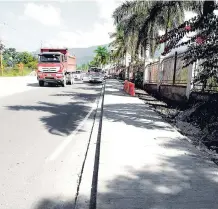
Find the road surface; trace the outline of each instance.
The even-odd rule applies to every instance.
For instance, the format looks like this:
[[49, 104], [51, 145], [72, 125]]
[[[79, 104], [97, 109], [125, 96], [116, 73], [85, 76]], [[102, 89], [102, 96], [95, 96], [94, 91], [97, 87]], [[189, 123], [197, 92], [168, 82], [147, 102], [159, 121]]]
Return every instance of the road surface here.
[[[0, 178], [0, 208], [9, 209], [38, 209], [53, 208], [45, 199], [53, 199], [57, 201], [58, 208], [72, 208], [78, 184], [78, 180], [88, 143], [93, 122], [96, 104], [96, 100], [99, 96], [101, 91], [101, 85], [94, 85], [79, 83], [65, 87], [38, 87], [37, 83], [29, 83], [27, 90], [18, 92], [5, 94], [0, 97], [0, 128], [1, 132], [0, 139], [0, 163], [1, 167]], [[68, 202], [67, 206], [62, 204], [62, 202]]]

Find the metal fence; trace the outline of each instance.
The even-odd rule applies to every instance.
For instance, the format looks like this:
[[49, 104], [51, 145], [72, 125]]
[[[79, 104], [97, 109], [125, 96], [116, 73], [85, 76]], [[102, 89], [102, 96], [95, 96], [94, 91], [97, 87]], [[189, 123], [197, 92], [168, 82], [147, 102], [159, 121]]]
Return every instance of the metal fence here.
[[[175, 55], [164, 59], [163, 60], [161, 64], [162, 66], [162, 73], [161, 84], [178, 85], [186, 86], [188, 81], [188, 74], [189, 68], [192, 68], [192, 65], [187, 66], [189, 67], [183, 68], [184, 64], [184, 60], [183, 59], [184, 55], [183, 53], [179, 54], [175, 53]], [[161, 72], [160, 73], [161, 75]]]
[[161, 84], [173, 84], [173, 77], [174, 69], [175, 57], [173, 56], [171, 57], [166, 58], [162, 61], [161, 66], [162, 72], [160, 72], [161, 78], [160, 76]]
[[161, 63], [157, 62], [151, 63], [146, 66], [148, 74], [148, 78], [145, 80], [149, 83], [150, 83], [154, 84], [159, 82], [160, 80], [160, 84], [173, 85], [179, 85], [186, 86], [188, 81], [188, 76], [189, 68], [192, 68], [192, 65], [189, 66], [185, 68], [183, 68], [184, 64], [183, 58], [185, 54], [179, 54], [175, 53], [175, 55], [167, 58], [163, 59]]
[[[185, 53], [181, 53], [179, 54], [175, 53], [175, 55], [167, 58], [163, 59], [161, 63], [157, 62], [151, 63], [150, 64], [146, 66], [148, 75], [145, 79], [147, 83], [155, 84], [158, 83], [164, 85], [170, 85], [187, 86], [190, 81], [192, 80], [192, 91], [211, 92], [218, 92], [218, 85], [217, 78], [213, 77], [209, 78], [206, 82], [203, 83], [199, 82], [193, 82], [198, 74], [203, 70], [201, 66], [202, 61], [204, 60], [199, 61], [196, 63], [190, 65], [186, 67], [183, 67], [185, 63], [184, 59]], [[192, 72], [192, 68], [194, 71], [193, 75], [189, 75], [189, 72]], [[218, 68], [214, 70], [218, 71]]]
[[[197, 82], [193, 82], [193, 91], [200, 92], [218, 92], [218, 85], [217, 78], [215, 77], [211, 77], [208, 79], [203, 83], [199, 81]], [[198, 61], [196, 64], [197, 66], [194, 71], [193, 76], [193, 80], [195, 80], [195, 79], [203, 69], [201, 66], [202, 62], [204, 61], [202, 60], [203, 61]], [[217, 69], [213, 69], [216, 70], [217, 72]]]
[[193, 65], [192, 64], [184, 68], [185, 67], [183, 67], [185, 63], [184, 62], [184, 53], [182, 54], [177, 55], [176, 62], [175, 79], [175, 84], [178, 85], [187, 85], [188, 81], [188, 75], [189, 69], [190, 71], [193, 67]]
[[149, 83], [158, 83], [158, 76], [159, 62], [155, 62], [153, 63], [152, 63], [146, 66], [148, 68], [149, 76]]

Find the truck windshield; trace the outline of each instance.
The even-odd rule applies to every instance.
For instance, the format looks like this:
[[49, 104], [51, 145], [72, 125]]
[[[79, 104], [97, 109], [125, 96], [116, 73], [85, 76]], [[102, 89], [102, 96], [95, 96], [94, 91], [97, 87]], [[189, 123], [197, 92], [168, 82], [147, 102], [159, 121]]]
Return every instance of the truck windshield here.
[[54, 54], [44, 54], [39, 56], [39, 61], [42, 62], [51, 62], [60, 63], [60, 55]]

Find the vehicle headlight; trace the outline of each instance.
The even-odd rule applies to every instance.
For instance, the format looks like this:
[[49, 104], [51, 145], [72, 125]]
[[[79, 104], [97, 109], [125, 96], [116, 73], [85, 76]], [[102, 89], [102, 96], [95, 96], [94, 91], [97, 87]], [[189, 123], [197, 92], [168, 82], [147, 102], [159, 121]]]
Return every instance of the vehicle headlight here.
[[38, 67], [38, 71], [42, 72], [42, 67]]

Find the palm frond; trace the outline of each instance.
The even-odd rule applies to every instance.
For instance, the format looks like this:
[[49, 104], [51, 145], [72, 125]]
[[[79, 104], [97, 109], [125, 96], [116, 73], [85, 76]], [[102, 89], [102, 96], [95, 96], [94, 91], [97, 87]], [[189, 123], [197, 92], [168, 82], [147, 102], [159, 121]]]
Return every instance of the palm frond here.
[[135, 1], [127, 1], [125, 2], [114, 11], [112, 16], [115, 22], [115, 24], [118, 24], [123, 17], [129, 14], [134, 12], [135, 6], [136, 8], [137, 2]]

